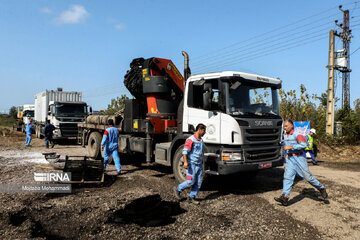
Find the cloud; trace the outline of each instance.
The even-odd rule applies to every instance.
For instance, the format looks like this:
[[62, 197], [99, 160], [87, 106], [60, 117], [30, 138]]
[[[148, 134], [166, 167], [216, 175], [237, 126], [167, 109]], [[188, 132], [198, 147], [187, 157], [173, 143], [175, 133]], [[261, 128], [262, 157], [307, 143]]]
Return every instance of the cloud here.
[[83, 22], [85, 22], [85, 21], [90, 15], [84, 7], [80, 5], [72, 5], [65, 11], [60, 14], [55, 20], [56, 23], [59, 24], [75, 24]]
[[119, 24], [115, 24], [115, 27], [117, 30], [121, 30], [126, 28], [126, 25], [122, 23], [117, 23]]
[[122, 30], [126, 28], [126, 25], [113, 18], [108, 18], [107, 21], [110, 25], [113, 25], [116, 30]]
[[47, 14], [51, 14], [54, 12], [52, 10], [46, 7], [43, 8], [42, 9], [41, 7], [40, 12]]

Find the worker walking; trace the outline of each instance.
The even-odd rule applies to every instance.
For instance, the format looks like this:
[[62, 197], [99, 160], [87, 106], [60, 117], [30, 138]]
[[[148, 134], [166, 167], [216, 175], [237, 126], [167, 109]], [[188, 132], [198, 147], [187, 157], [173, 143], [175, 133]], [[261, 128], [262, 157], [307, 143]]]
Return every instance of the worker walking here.
[[28, 147], [29, 147], [32, 139], [32, 132], [33, 128], [32, 121], [32, 117], [29, 117], [29, 122], [27, 123], [25, 131], [26, 135], [26, 141], [25, 146]]
[[328, 195], [323, 185], [310, 173], [307, 162], [305, 154], [305, 149], [307, 144], [304, 136], [294, 132], [294, 128], [292, 120], [285, 120], [283, 126], [285, 130], [284, 139], [284, 148], [287, 152], [287, 157], [285, 165], [285, 169], [283, 183], [283, 189], [282, 193], [280, 197], [274, 197], [275, 201], [280, 202], [282, 205], [287, 206], [293, 183], [296, 174], [299, 174], [301, 176], [313, 186], [319, 190], [323, 198], [326, 199]]
[[203, 124], [198, 124], [196, 128], [195, 134], [189, 137], [186, 141], [182, 152], [184, 160], [184, 167], [186, 170], [186, 181], [173, 188], [176, 199], [181, 200], [180, 193], [186, 189], [191, 187], [191, 189], [188, 200], [191, 203], [199, 204], [199, 201], [195, 198], [199, 191], [201, 186], [202, 180], [202, 173], [203, 165], [202, 167], [203, 148], [204, 144], [201, 138], [203, 137], [206, 132], [206, 126]]
[[317, 165], [317, 162], [315, 158], [313, 145], [314, 140], [313, 139], [313, 135], [316, 134], [316, 130], [312, 128], [310, 131], [310, 134], [307, 134], [305, 137], [305, 138], [307, 142], [307, 147], [305, 148], [305, 152], [310, 154], [310, 155], [312, 159], [312, 163], [313, 165]]
[[54, 143], [52, 136], [53, 136], [53, 131], [55, 130], [55, 126], [50, 123], [50, 120], [47, 120], [47, 123], [44, 128], [45, 140], [45, 147], [48, 148], [49, 148], [49, 141], [51, 144], [51, 148], [53, 148], [55, 144]]
[[120, 157], [119, 158], [118, 148], [118, 144], [119, 132], [118, 128], [115, 128], [113, 119], [109, 119], [108, 122], [109, 127], [105, 130], [102, 140], [101, 145], [101, 149], [104, 153], [104, 172], [106, 169], [106, 165], [112, 154], [113, 160], [114, 160], [116, 169], [118, 174], [120, 174], [121, 170]]

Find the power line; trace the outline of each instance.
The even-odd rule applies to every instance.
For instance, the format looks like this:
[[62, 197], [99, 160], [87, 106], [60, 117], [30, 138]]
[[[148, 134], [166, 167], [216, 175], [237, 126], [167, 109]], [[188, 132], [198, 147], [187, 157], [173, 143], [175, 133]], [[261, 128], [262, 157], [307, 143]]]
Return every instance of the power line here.
[[[252, 38], [248, 39], [242, 42], [257, 41], [256, 40], [256, 38], [258, 38], [262, 36], [268, 35], [269, 33], [273, 33], [275, 34], [273, 34], [266, 38], [256, 42], [260, 42], [265, 41], [272, 38], [274, 36], [279, 36], [283, 34], [287, 34], [289, 33], [297, 30], [314, 24], [315, 23], [325, 19], [328, 19], [334, 17], [334, 16], [339, 14], [340, 13], [336, 13], [317, 20], [310, 23], [305, 24], [289, 30], [278, 33], [275, 33], [275, 31], [265, 33]], [[197, 61], [191, 61], [193, 62], [192, 65], [198, 64], [199, 62], [203, 62], [207, 60], [205, 59], [210, 59], [214, 57], [220, 56], [223, 54], [229, 53], [233, 50], [231, 50], [224, 53], [220, 53], [216, 55], [204, 58], [204, 59]], [[239, 42], [239, 43], [235, 45], [239, 45], [241, 42]], [[240, 48], [235, 48], [235, 50], [238, 49]], [[226, 47], [229, 48], [231, 47]], [[244, 47], [239, 47], [242, 48]]]
[[[239, 63], [239, 60], [243, 60], [241, 62], [249, 61], [258, 58], [257, 56], [261, 57], [276, 53], [277, 52], [273, 52], [274, 49], [267, 49], [266, 51], [262, 52], [256, 51], [259, 53], [255, 55], [245, 56], [244, 56], [240, 58], [236, 57], [227, 59], [228, 61], [224, 63], [224, 62], [220, 65], [217, 63], [209, 64], [211, 65], [202, 66], [194, 71], [195, 72], [200, 72], [208, 69], [212, 70], [214, 70], [210, 68], [214, 67], [219, 68], [225, 66], [229, 66], [234, 65]], [[289, 43], [289, 41], [286, 42], [289, 44], [282, 45], [279, 43], [271, 45], [271, 46], [280, 45], [282, 46], [275, 48], [276, 49], [280, 49], [292, 44], [295, 44], [299, 41]], [[300, 44], [286, 49], [291, 49], [291, 48], [300, 46], [302, 44]], [[307, 40], [310, 38], [306, 38], [301, 41]], [[316, 35], [315, 37], [319, 36], [323, 35], [322, 34], [320, 35]], [[320, 38], [316, 40], [320, 40], [324, 38]], [[248, 51], [252, 51], [253, 54], [253, 48], [252, 49]], [[261, 54], [266, 53], [267, 53], [267, 54], [263, 55]], [[356, 26], [360, 25], [360, 24], [358, 24], [354, 26]], [[356, 28], [352, 30], [357, 30], [357, 28]], [[283, 49], [279, 51], [283, 51], [285, 49]], [[270, 53], [266, 52], [270, 51]], [[235, 63], [233, 62], [236, 61]]]
[[[329, 36], [322, 36], [316, 39], [311, 39], [311, 41], [303, 42], [299, 44], [285, 48], [281, 49], [281, 47], [277, 48], [280, 50], [274, 50], [266, 52], [251, 56], [252, 55], [247, 56], [232, 62], [224, 63], [215, 67], [219, 68], [227, 66], [232, 66], [238, 64], [242, 62], [248, 61], [256, 59], [277, 53], [287, 50], [297, 47], [305, 45], [311, 43], [327, 38]], [[208, 68], [206, 68], [201, 71], [204, 71], [205, 69], [205, 73]], [[200, 71], [197, 72], [197, 73], [198, 74]], [[284, 47], [283, 45], [282, 47]], [[243, 61], [240, 61], [241, 60]]]
[[[229, 63], [233, 63], [234, 61], [238, 61], [243, 59], [247, 59], [250, 56], [252, 58], [255, 56], [261, 55], [261, 54], [269, 52], [289, 46], [290, 46], [293, 44], [300, 43], [304, 41], [310, 40], [315, 37], [323, 36], [324, 35], [328, 33], [326, 32], [320, 34], [313, 36], [308, 37], [304, 39], [299, 38], [301, 39], [300, 40], [292, 42], [287, 42], [287, 44], [281, 43], [284, 44], [280, 46], [275, 48], [271, 48], [264, 51], [263, 50], [259, 51], [257, 51], [259, 53], [255, 54], [253, 54], [257, 52], [255, 51], [255, 52], [253, 51], [248, 54], [248, 56], [243, 56], [240, 58], [234, 58], [230, 59], [226, 62], [219, 66], [219, 64], [211, 64], [205, 67], [201, 68], [200, 69], [200, 70], [204, 69], [208, 69], [212, 67], [219, 67], [225, 65]], [[278, 44], [273, 44], [276, 45], [280, 45]]]
[[[224, 61], [229, 60], [237, 57], [238, 55], [239, 57], [239, 53], [244, 52], [247, 54], [246, 52], [250, 52], [254, 53], [254, 49], [261, 48], [262, 51], [265, 47], [269, 48], [286, 43], [288, 43], [292, 41], [297, 41], [303, 37], [297, 37], [295, 33], [294, 35], [289, 35], [288, 37], [275, 39], [274, 41], [269, 41], [263, 44], [256, 45], [252, 47], [247, 48], [241, 51], [237, 51], [232, 54], [227, 55], [229, 56], [233, 55], [237, 55], [236, 56], [223, 59], [222, 57], [222, 61]], [[327, 28], [322, 28], [322, 29], [311, 32], [306, 35], [302, 34], [303, 36], [304, 37], [305, 37], [312, 34], [317, 33], [320, 31], [323, 31], [329, 29]], [[220, 61], [218, 59], [214, 59], [211, 61], [207, 62], [207, 67], [209, 64], [209, 62], [218, 61]], [[268, 44], [272, 44], [270, 43], [275, 43], [269, 46], [265, 46]], [[277, 40], [284, 40], [280, 42], [278, 42], [276, 43]], [[293, 38], [286, 40], [286, 39], [290, 37], [294, 37]], [[213, 63], [209, 65], [212, 65], [216, 63]], [[204, 65], [206, 64], [201, 64]]]
[[[258, 35], [257, 35], [246, 40], [235, 43], [217, 50], [211, 51], [205, 54], [193, 58], [193, 60], [203, 58], [209, 55], [216, 54], [214, 53], [220, 52], [224, 50], [240, 44], [257, 38], [274, 32], [278, 31], [278, 30], [286, 28], [290, 26], [295, 25], [300, 22], [306, 21], [314, 17], [319, 16], [332, 10], [338, 7], [333, 7], [323, 11], [301, 19], [291, 23], [274, 29], [265, 33]], [[356, 1], [354, 2], [342, 4], [345, 5], [349, 5], [358, 3], [360, 1]]]
[[350, 56], [360, 49], [360, 47], [357, 48], [357, 49], [352, 52], [349, 56]]
[[[264, 45], [258, 43], [265, 42], [264, 44], [266, 44], [269, 42], [274, 42], [278, 40], [283, 40], [305, 32], [314, 30], [315, 29], [333, 22], [334, 21], [331, 21], [324, 23], [311, 28], [300, 31], [297, 32], [290, 35], [288, 34], [288, 35], [284, 37], [279, 34], [274, 36], [277, 38], [273, 38], [275, 37], [273, 36], [271, 36], [256, 42], [257, 43], [250, 43], [241, 47], [235, 49], [231, 52], [226, 52], [229, 53], [222, 56], [221, 55], [223, 54], [219, 54], [212, 57], [206, 58], [210, 60], [207, 60], [205, 59], [200, 62], [194, 63], [192, 63], [192, 67], [195, 66], [199, 65], [208, 64], [208, 62], [215, 61], [217, 56], [222, 57], [229, 56], [237, 54], [235, 53], [243, 52], [243, 50], [241, 51], [239, 50], [246, 48], [244, 49], [248, 49], [247, 47], [252, 46], [250, 45], [256, 44], [259, 46]], [[289, 33], [291, 31], [287, 31], [283, 33]]]
[[[333, 22], [334, 21], [331, 21], [324, 23], [311, 28], [300, 31], [287, 36], [288, 37], [281, 37], [273, 39], [272, 37], [269, 37], [260, 41], [256, 42], [258, 43], [263, 42], [267, 40], [271, 40], [262, 44], [258, 44], [257, 48], [258, 47], [268, 44], [268, 42], [273, 42], [279, 40], [283, 40], [287, 38], [295, 36], [295, 35], [303, 33], [315, 29]], [[231, 52], [228, 54], [222, 56], [221, 55], [222, 54], [215, 55], [217, 56], [221, 56], [221, 57], [218, 58], [223, 58], [223, 57], [235, 55], [238, 53], [243, 52], [247, 52], [245, 51], [250, 49], [249, 48], [245, 48], [253, 45], [253, 43], [250, 43], [242, 47], [236, 49], [234, 49], [238, 51]], [[215, 56], [206, 61], [204, 60], [203, 60], [200, 62], [191, 65], [194, 66], [208, 65], [209, 63], [210, 62], [219, 61], [219, 60], [215, 58]], [[282, 33], [287, 33], [294, 30], [289, 30], [291, 31], [286, 31]], [[307, 25], [303, 25], [302, 27], [310, 25], [311, 24], [305, 24]], [[242, 49], [244, 48], [246, 49], [244, 50], [239, 50]], [[321, 29], [317, 31], [320, 31], [324, 29]]]

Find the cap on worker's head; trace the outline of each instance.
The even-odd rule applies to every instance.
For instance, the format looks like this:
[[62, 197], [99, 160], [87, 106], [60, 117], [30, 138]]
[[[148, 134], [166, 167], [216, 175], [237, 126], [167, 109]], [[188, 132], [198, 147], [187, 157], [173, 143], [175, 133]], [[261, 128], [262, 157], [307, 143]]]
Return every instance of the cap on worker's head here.
[[316, 130], [312, 128], [310, 131], [311, 132], [315, 134], [316, 134]]

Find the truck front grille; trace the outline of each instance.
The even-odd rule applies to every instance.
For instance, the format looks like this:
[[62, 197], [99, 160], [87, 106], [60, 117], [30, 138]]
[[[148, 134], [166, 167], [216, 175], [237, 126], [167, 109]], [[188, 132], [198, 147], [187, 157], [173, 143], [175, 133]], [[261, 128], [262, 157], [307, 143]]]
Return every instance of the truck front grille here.
[[279, 128], [273, 128], [253, 129], [245, 129], [245, 135], [246, 143], [251, 145], [254, 144], [269, 144], [274, 143], [278, 144], [280, 140], [280, 130], [281, 128], [277, 127]]
[[256, 162], [272, 160], [276, 159], [280, 157], [280, 149], [282, 149], [278, 146], [271, 146], [273, 147], [268, 147], [245, 149], [244, 154], [245, 158], [245, 162]]
[[61, 133], [63, 137], [77, 137], [78, 133], [78, 128], [77, 123], [62, 123], [59, 125]]
[[244, 150], [245, 162], [257, 162], [268, 161], [276, 159], [281, 156], [280, 135], [281, 127], [272, 127], [268, 128], [244, 128], [245, 143], [247, 146]]

